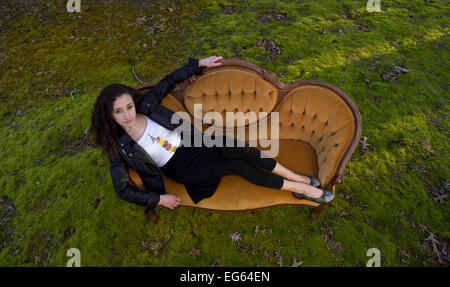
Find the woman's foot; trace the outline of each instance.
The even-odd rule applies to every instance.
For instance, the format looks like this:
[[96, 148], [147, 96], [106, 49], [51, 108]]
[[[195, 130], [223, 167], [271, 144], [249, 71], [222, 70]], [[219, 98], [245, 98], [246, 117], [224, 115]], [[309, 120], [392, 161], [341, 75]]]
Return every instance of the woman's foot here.
[[292, 172], [286, 177], [286, 178], [290, 180], [298, 182], [307, 184], [311, 184], [310, 178], [307, 176], [302, 175]]
[[331, 202], [334, 198], [335, 197], [334, 193], [328, 190], [323, 190], [322, 195], [318, 198], [312, 198], [304, 194], [293, 192], [293, 194], [296, 198], [300, 199], [304, 199], [308, 200], [321, 204], [327, 203]]
[[295, 181], [285, 180], [281, 189], [293, 191], [295, 197], [301, 199], [306, 199], [320, 203], [326, 203], [334, 199], [334, 194], [328, 190], [324, 190], [317, 188], [305, 183], [300, 183]]
[[321, 184], [319, 180], [317, 178], [303, 175], [296, 173], [289, 169], [283, 166], [279, 163], [277, 161], [277, 163], [275, 167], [272, 171], [277, 174], [291, 181], [295, 181], [300, 183], [304, 183], [315, 187], [319, 187]]

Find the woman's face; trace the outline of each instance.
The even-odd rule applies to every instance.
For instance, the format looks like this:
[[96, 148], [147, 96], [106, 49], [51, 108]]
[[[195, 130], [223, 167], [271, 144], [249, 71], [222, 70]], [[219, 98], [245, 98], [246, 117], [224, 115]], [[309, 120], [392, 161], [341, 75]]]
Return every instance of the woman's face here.
[[122, 94], [121, 96], [117, 97], [113, 103], [113, 109], [112, 114], [113, 118], [120, 126], [124, 127], [130, 127], [134, 126], [134, 124], [136, 117], [136, 112], [133, 99], [132, 99], [131, 95], [127, 94]]

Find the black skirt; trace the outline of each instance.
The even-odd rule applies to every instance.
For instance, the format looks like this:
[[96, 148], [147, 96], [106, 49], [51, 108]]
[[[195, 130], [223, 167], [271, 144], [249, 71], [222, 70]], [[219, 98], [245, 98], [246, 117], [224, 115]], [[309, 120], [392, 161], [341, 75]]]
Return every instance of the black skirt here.
[[202, 139], [202, 147], [193, 147], [194, 143], [194, 133], [191, 133], [191, 147], [182, 146], [178, 147], [171, 159], [163, 166], [161, 168], [164, 174], [178, 182], [184, 184], [185, 188], [193, 202], [196, 204], [203, 199], [212, 196], [217, 188], [221, 180], [221, 170], [223, 159], [222, 150], [216, 146], [210, 147], [205, 146]]

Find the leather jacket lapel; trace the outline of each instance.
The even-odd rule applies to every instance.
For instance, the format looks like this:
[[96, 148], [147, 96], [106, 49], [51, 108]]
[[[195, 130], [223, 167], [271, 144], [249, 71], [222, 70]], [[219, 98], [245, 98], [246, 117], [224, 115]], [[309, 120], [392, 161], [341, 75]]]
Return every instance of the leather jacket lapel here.
[[126, 153], [126, 157], [130, 159], [130, 160], [135, 159], [144, 161], [148, 161], [153, 165], [156, 167], [156, 164], [152, 158], [146, 153], [144, 153], [145, 151], [120, 127], [119, 128], [118, 135], [116, 139], [117, 142], [121, 151], [125, 153]]

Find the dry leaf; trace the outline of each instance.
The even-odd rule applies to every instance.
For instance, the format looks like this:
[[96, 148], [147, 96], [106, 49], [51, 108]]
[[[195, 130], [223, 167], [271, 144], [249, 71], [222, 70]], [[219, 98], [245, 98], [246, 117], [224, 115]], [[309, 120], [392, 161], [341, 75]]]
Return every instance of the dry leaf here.
[[293, 263], [292, 263], [291, 267], [297, 267], [301, 265], [302, 263], [303, 265], [303, 261], [298, 261], [297, 263], [297, 259], [296, 256], [292, 256]]
[[266, 249], [264, 252], [265, 261], [268, 262], [272, 259], [273, 256], [268, 252], [267, 251]]
[[365, 135], [363, 141], [360, 141], [361, 145], [361, 147], [363, 154], [366, 153], [369, 148], [370, 146], [371, 148], [371, 145], [367, 143], [366, 142], [367, 138], [368, 139]]
[[239, 242], [241, 239], [241, 235], [237, 232], [235, 232], [229, 235], [229, 236], [233, 242]]

